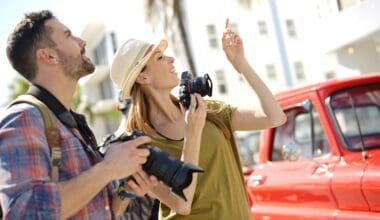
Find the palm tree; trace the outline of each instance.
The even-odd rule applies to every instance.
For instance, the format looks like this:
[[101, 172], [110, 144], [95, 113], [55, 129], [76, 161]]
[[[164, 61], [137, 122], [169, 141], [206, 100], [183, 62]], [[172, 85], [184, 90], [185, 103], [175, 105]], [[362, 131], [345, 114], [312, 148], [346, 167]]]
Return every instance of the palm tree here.
[[183, 52], [186, 58], [187, 63], [188, 67], [193, 74], [197, 73], [190, 47], [190, 43], [188, 37], [185, 22], [185, 12], [183, 9], [183, 0], [146, 0], [146, 18], [153, 28], [153, 31], [159, 31], [155, 29], [160, 25], [157, 21], [162, 20], [163, 24], [163, 30], [171, 44], [175, 47], [174, 52], [178, 55]]

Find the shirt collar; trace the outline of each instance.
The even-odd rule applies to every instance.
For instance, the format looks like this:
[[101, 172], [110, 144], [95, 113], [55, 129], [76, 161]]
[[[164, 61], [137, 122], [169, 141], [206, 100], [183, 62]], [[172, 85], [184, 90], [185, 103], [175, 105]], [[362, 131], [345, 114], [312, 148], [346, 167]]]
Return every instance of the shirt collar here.
[[35, 97], [44, 103], [56, 116], [64, 125], [70, 128], [74, 128], [78, 127], [78, 125], [70, 110], [67, 110], [63, 104], [52, 94], [47, 90], [41, 86], [36, 84], [32, 84], [29, 89], [27, 93], [27, 94], [31, 95]]

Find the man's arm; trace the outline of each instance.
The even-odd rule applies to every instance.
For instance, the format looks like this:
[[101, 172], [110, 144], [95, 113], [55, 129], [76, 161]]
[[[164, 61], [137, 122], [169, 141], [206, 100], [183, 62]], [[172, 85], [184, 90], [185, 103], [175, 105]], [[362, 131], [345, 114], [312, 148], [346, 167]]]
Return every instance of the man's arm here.
[[82, 208], [98, 193], [104, 188], [109, 181], [116, 179], [120, 179], [130, 175], [140, 169], [146, 158], [149, 153], [147, 150], [137, 149], [136, 146], [148, 142], [150, 138], [142, 137], [129, 142], [115, 144], [111, 147], [104, 160], [86, 171], [69, 180], [57, 183], [52, 183], [49, 175], [51, 170], [49, 148], [47, 144], [44, 132], [43, 121], [37, 109], [20, 104], [17, 108], [13, 107], [7, 110], [0, 118], [0, 182], [1, 204], [5, 210], [4, 217], [15, 218], [24, 218], [26, 217], [35, 219], [58, 218], [66, 218], [76, 213]]
[[138, 149], [137, 146], [147, 143], [150, 139], [146, 137], [141, 137], [131, 141], [113, 144], [108, 151], [103, 161], [99, 163], [87, 171], [68, 181], [57, 183], [61, 199], [62, 206], [61, 211], [62, 218], [66, 218], [71, 216], [81, 209], [84, 206], [99, 192], [111, 181], [124, 178], [132, 174], [141, 169], [141, 165], [146, 162], [146, 158], [149, 154], [149, 150]]

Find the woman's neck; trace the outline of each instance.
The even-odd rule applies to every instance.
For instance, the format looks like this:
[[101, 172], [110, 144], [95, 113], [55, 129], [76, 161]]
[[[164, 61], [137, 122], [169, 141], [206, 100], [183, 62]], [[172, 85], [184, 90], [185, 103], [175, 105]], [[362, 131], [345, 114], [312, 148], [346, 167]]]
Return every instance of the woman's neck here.
[[148, 98], [149, 108], [149, 119], [152, 124], [156, 127], [158, 127], [163, 124], [172, 123], [178, 121], [183, 115], [180, 109], [173, 101], [170, 95], [170, 94], [163, 95], [159, 94], [155, 94]]

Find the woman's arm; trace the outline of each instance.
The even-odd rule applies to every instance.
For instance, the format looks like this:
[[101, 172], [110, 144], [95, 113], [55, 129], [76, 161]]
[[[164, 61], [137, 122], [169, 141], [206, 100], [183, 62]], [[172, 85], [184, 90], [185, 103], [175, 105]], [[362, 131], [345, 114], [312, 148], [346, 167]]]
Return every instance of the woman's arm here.
[[[185, 137], [181, 160], [186, 163], [191, 163], [198, 166], [200, 147], [201, 141], [203, 128], [205, 123], [206, 115], [206, 104], [199, 94], [194, 94], [196, 95], [191, 95], [191, 104], [189, 110], [186, 112], [186, 116]], [[184, 190], [185, 197], [188, 199], [185, 202], [183, 199], [176, 196], [171, 193], [169, 188], [161, 184], [155, 187], [152, 192], [154, 197], [156, 197], [162, 202], [168, 206], [169, 208], [182, 215], [188, 215], [191, 211], [191, 207], [193, 200], [196, 187], [197, 179], [197, 174], [194, 172], [193, 177], [191, 184]], [[194, 105], [195, 107], [195, 103], [198, 103], [196, 108], [191, 106]]]
[[254, 109], [243, 109], [238, 107], [236, 111], [232, 114], [232, 128], [235, 130], [247, 130], [264, 129], [279, 126], [286, 122], [286, 116], [276, 101], [272, 93], [252, 68], [246, 59], [244, 52], [243, 42], [239, 36], [230, 30], [229, 20], [227, 18], [226, 23], [226, 31], [223, 35], [222, 41], [223, 49], [230, 63], [232, 64], [236, 71], [243, 75], [251, 88], [256, 92], [263, 111], [262, 113]]

